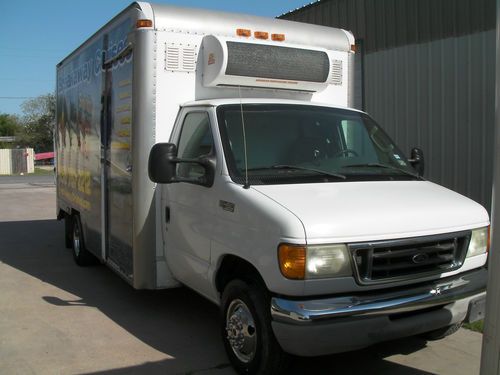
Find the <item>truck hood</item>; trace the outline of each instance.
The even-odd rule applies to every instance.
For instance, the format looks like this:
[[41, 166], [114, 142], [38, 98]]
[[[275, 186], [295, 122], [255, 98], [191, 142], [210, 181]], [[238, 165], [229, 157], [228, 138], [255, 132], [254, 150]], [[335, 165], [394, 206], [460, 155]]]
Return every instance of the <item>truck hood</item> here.
[[489, 219], [487, 212], [481, 205], [461, 195], [436, 184], [426, 181], [378, 181], [374, 182], [344, 182], [336, 183], [251, 186], [256, 190], [289, 210], [303, 223], [307, 244], [321, 243], [371, 241], [437, 234], [470, 229], [488, 225]]

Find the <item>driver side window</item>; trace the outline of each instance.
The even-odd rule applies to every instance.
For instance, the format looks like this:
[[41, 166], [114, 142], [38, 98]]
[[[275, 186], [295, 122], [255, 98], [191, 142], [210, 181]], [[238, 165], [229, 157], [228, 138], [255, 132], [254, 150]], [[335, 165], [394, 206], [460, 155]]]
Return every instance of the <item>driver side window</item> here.
[[[178, 158], [185, 159], [197, 159], [203, 156], [209, 155], [214, 153], [214, 144], [208, 113], [204, 112], [193, 112], [186, 115], [182, 128], [178, 144]], [[195, 179], [204, 176], [204, 168], [198, 164], [192, 163], [182, 163], [177, 165], [177, 174], [179, 177]]]

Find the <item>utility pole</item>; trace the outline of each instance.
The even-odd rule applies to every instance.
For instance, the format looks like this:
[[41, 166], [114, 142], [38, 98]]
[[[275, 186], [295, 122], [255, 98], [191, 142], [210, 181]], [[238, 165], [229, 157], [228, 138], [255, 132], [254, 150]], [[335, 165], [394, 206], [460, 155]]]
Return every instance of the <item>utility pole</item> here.
[[496, 15], [497, 15], [496, 40], [496, 95], [495, 100], [496, 106], [494, 140], [494, 164], [491, 219], [492, 223], [491, 240], [491, 249], [489, 257], [489, 266], [487, 290], [486, 312], [482, 347], [481, 366], [480, 375], [496, 375], [500, 373], [500, 151], [500, 44], [500, 0], [497, 0]]

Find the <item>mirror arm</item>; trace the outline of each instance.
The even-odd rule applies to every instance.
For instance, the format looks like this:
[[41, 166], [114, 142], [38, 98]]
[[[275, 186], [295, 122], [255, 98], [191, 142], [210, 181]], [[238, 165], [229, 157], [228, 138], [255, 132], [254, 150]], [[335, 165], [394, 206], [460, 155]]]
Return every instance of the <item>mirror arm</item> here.
[[209, 187], [213, 185], [213, 177], [214, 179], [213, 171], [215, 167], [215, 161], [209, 156], [193, 159], [187, 159], [175, 158], [170, 161], [175, 164], [182, 163], [192, 163], [197, 164], [205, 168], [205, 171], [209, 173], [200, 180], [196, 180], [187, 178], [178, 178], [177, 176], [171, 180], [171, 183], [185, 182], [203, 186]]

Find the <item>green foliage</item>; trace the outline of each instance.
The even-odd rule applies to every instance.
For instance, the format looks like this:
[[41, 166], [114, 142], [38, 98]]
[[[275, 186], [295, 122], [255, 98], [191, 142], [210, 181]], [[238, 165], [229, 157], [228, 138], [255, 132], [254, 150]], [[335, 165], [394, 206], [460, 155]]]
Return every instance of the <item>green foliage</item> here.
[[21, 130], [18, 134], [18, 140], [17, 145], [21, 147], [33, 147], [36, 153], [51, 151], [53, 150], [53, 139], [55, 124], [55, 115], [56, 111], [55, 96], [52, 94], [47, 94], [25, 101], [22, 105], [22, 109], [23, 113]]
[[33, 175], [54, 175], [54, 171], [53, 168], [39, 168], [35, 167]]
[[478, 332], [483, 333], [484, 325], [484, 320], [479, 320], [479, 321], [472, 323], [468, 323], [464, 324], [464, 328], [474, 331]]
[[7, 114], [0, 114], [0, 136], [4, 137], [5, 136], [14, 136], [19, 132], [20, 128], [19, 119], [15, 116]]
[[[0, 137], [13, 136], [17, 136], [22, 129], [19, 119], [16, 116], [7, 114], [0, 114]], [[16, 146], [16, 142], [0, 142], [0, 149], [7, 148], [12, 148]]]
[[0, 136], [16, 136], [16, 142], [0, 142], [0, 148], [33, 148], [36, 153], [43, 152], [48, 152], [53, 150], [53, 138], [55, 126], [55, 117], [56, 111], [55, 96], [52, 94], [47, 94], [25, 101], [22, 105], [23, 116], [19, 117], [8, 114], [0, 114]]

